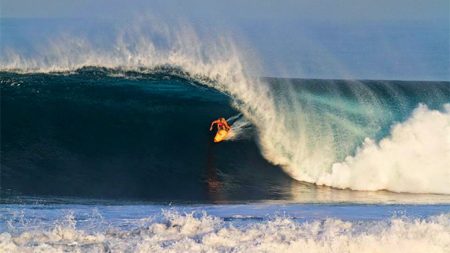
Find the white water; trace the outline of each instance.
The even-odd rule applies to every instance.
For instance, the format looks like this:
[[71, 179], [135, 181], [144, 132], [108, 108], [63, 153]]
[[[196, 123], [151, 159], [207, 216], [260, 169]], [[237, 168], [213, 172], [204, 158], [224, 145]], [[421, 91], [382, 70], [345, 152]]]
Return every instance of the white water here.
[[450, 104], [446, 104], [444, 111], [429, 110], [425, 105], [420, 105], [406, 122], [400, 123], [393, 126], [390, 136], [383, 139], [378, 143], [368, 138], [354, 156], [349, 156], [342, 162], [333, 164], [332, 168], [330, 173], [325, 173], [318, 178], [317, 184], [330, 185], [341, 188], [349, 188], [357, 190], [378, 190], [385, 189], [400, 192], [423, 193], [441, 193], [450, 194]]
[[[339, 94], [331, 105], [332, 109], [326, 108], [328, 102], [312, 103], [294, 100], [277, 105], [272, 121], [259, 123], [261, 147], [266, 158], [284, 168], [287, 173], [297, 180], [339, 188], [370, 191], [383, 190], [398, 192], [450, 194], [450, 119], [449, 104], [444, 105], [441, 111], [429, 110], [426, 105], [419, 105], [405, 122], [395, 123], [389, 135], [378, 141], [373, 140], [383, 125], [391, 125], [389, 111], [377, 98], [364, 91], [360, 94], [367, 94], [369, 98], [350, 106], [340, 103]], [[357, 153], [352, 155], [355, 148]]]
[[[398, 252], [402, 249], [412, 253], [427, 252], [439, 253], [450, 252], [450, 215], [443, 214], [423, 219], [417, 218], [393, 218], [385, 220], [368, 221], [347, 221], [335, 218], [329, 218], [321, 220], [300, 221], [284, 216], [280, 216], [259, 221], [246, 220], [245, 217], [237, 217], [231, 222], [216, 216], [204, 214], [199, 216], [192, 213], [184, 214], [172, 211], [163, 211], [162, 218], [150, 217], [132, 220], [124, 219], [125, 223], [120, 226], [110, 223], [98, 214], [95, 222], [80, 229], [73, 214], [68, 214], [64, 219], [53, 221], [55, 224], [29, 224], [22, 228], [15, 228], [13, 223], [10, 223], [8, 232], [4, 231], [0, 234], [0, 252], [148, 252], [312, 252], [385, 252]], [[84, 217], [81, 221], [88, 222]]]
[[[15, 49], [2, 48], [4, 57], [0, 61], [0, 69], [30, 72], [72, 71], [85, 66], [99, 66], [129, 70], [150, 71], [159, 66], [169, 65], [179, 67], [195, 78], [212, 80], [205, 83], [236, 98], [234, 104], [257, 128], [260, 147], [266, 159], [281, 166], [288, 174], [298, 180], [341, 188], [348, 188], [360, 190], [386, 190], [402, 192], [429, 193], [450, 193], [450, 133], [448, 108], [442, 112], [429, 110], [421, 105], [410, 119], [394, 128], [390, 136], [376, 143], [371, 139], [389, 119], [389, 112], [383, 109], [383, 105], [371, 90], [359, 84], [350, 88], [358, 101], [348, 105], [344, 100], [330, 100], [309, 95], [299, 97], [293, 85], [286, 84], [281, 94], [276, 94], [260, 79], [252, 78], [247, 69], [251, 65], [253, 70], [258, 69], [256, 61], [249, 61], [228, 36], [217, 36], [201, 37], [189, 26], [172, 27], [152, 19], [150, 23], [137, 24], [121, 31], [110, 45], [97, 45], [86, 38], [67, 36], [49, 39], [49, 44], [40, 48], [31, 56], [25, 56]], [[355, 156], [350, 156], [357, 146], [361, 146]], [[154, 41], [164, 41], [164, 46]], [[245, 125], [243, 120], [235, 123]], [[239, 132], [233, 139], [240, 137]]]
[[225, 140], [229, 141], [233, 141], [238, 140], [247, 139], [251, 137], [251, 130], [250, 132], [251, 126], [251, 122], [250, 122], [244, 117], [242, 117], [242, 114], [238, 114], [227, 119], [227, 123], [231, 124], [231, 130], [227, 135]]

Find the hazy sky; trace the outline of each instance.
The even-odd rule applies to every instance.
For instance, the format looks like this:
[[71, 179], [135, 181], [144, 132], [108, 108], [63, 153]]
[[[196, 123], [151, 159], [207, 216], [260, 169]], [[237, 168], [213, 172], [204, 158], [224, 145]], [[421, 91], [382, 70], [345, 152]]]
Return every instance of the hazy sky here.
[[[224, 29], [236, 34], [259, 54], [264, 68], [264, 75], [277, 76], [332, 78], [425, 79], [450, 80], [450, 74], [450, 13], [450, 0], [380, 0], [376, 1], [358, 0], [313, 0], [309, 1], [227, 0], [220, 1], [202, 0], [180, 1], [162, 0], [145, 1], [91, 0], [0, 0], [1, 18], [34, 18], [38, 17], [57, 18], [72, 18], [118, 20], [128, 20], [147, 12], [175, 20], [180, 19], [187, 20], [195, 26], [205, 26], [218, 32]], [[14, 32], [8, 28], [9, 33]], [[12, 34], [1, 34], [7, 36]]]
[[346, 21], [391, 20], [437, 20], [444, 21], [449, 19], [449, 0], [443, 0], [357, 0], [312, 0], [308, 1], [294, 0], [277, 1], [273, 0], [225, 0], [221, 1], [201, 0], [154, 0], [148, 1], [140, 0], [134, 1], [102, 0], [2, 0], [2, 17], [106, 17], [127, 15], [143, 9], [158, 10], [165, 12], [174, 12], [178, 15], [183, 14], [189, 17], [200, 17], [225, 19], [230, 21], [236, 18], [243, 19], [275, 19], [284, 20], [304, 18], [304, 19]]

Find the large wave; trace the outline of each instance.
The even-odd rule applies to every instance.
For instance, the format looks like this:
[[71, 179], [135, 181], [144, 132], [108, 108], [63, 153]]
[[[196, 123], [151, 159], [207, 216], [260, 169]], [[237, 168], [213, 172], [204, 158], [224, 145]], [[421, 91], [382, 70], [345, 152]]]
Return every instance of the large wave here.
[[[450, 193], [449, 183], [450, 149], [450, 116], [446, 102], [449, 102], [448, 83], [440, 89], [425, 84], [417, 85], [410, 83], [403, 86], [383, 83], [372, 85], [368, 82], [349, 82], [336, 86], [329, 82], [328, 91], [316, 95], [305, 89], [300, 89], [294, 85], [286, 85], [281, 88], [283, 94], [275, 97], [275, 109], [268, 121], [258, 125], [260, 130], [260, 142], [265, 157], [284, 168], [286, 172], [298, 180], [340, 188], [348, 188], [358, 190], [386, 190], [400, 192], [429, 193]], [[436, 108], [432, 110], [419, 102], [424, 102]]]
[[[387, 190], [401, 192], [434, 193], [450, 193], [449, 181], [450, 125], [448, 105], [443, 105], [450, 100], [448, 83], [441, 84], [438, 88], [421, 83], [394, 85], [388, 83], [316, 81], [306, 89], [301, 80], [280, 82], [256, 78], [257, 60], [250, 61], [233, 40], [222, 36], [200, 36], [191, 28], [187, 26], [176, 28], [159, 23], [154, 23], [119, 32], [113, 44], [99, 46], [87, 39], [67, 36], [49, 40], [48, 46], [41, 47], [30, 54], [25, 54], [14, 48], [2, 48], [1, 70], [20, 72], [70, 72], [86, 66], [96, 66], [128, 71], [150, 72], [165, 66], [178, 69], [186, 75], [233, 98], [233, 106], [257, 128], [259, 146], [266, 159], [280, 166], [290, 175], [298, 180], [341, 188], [348, 188], [360, 190]], [[425, 105], [434, 107], [429, 110]]]

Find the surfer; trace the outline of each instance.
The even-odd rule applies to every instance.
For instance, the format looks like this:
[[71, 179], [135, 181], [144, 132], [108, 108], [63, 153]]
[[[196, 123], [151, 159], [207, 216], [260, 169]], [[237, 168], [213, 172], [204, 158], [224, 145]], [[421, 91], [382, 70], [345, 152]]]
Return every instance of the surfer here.
[[217, 124], [218, 131], [223, 130], [227, 131], [228, 132], [231, 128], [225, 118], [222, 117], [212, 122], [210, 127], [210, 131], [212, 131], [214, 125]]

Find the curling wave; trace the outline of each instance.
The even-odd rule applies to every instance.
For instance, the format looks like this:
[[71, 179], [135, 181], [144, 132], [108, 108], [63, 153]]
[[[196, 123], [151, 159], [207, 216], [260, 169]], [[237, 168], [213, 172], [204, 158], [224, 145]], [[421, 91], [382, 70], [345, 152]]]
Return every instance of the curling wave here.
[[[2, 49], [3, 58], [0, 64], [3, 83], [26, 83], [34, 78], [43, 85], [55, 75], [42, 75], [43, 72], [61, 72], [67, 74], [59, 80], [64, 84], [78, 69], [89, 66], [105, 67], [108, 75], [125, 77], [122, 81], [141, 75], [150, 74], [146, 78], [161, 80], [168, 74], [181, 76], [184, 82], [197, 82], [226, 94], [232, 99], [232, 107], [255, 127], [258, 145], [264, 157], [272, 163], [281, 166], [287, 174], [298, 180], [340, 188], [349, 188], [359, 190], [387, 190], [401, 192], [432, 193], [450, 194], [449, 180], [450, 134], [448, 104], [450, 97], [450, 86], [448, 82], [347, 81], [254, 78], [248, 71], [249, 64], [255, 70], [256, 61], [250, 62], [232, 40], [226, 37], [206, 38], [199, 36], [189, 27], [174, 29], [158, 25], [144, 30], [135, 28], [121, 32], [113, 44], [98, 46], [86, 39], [65, 38], [52, 40], [49, 46], [29, 57], [13, 49]], [[11, 72], [29, 73], [24, 75], [17, 75], [8, 81]], [[159, 70], [163, 70], [163, 76], [151, 76]]]

